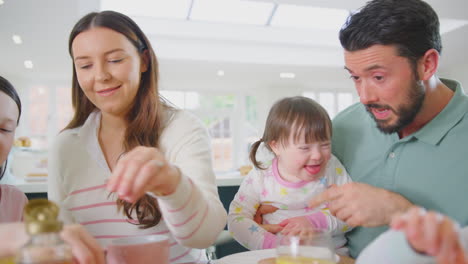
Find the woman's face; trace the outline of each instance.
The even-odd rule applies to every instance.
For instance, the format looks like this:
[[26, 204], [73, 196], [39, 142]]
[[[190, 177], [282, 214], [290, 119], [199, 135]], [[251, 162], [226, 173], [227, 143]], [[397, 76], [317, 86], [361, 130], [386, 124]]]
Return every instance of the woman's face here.
[[6, 94], [4, 92], [0, 92], [0, 166], [5, 162], [13, 144], [15, 131], [17, 126], [17, 121], [19, 116], [19, 112], [18, 107], [14, 100]]
[[109, 114], [115, 116], [121, 116], [125, 115], [132, 105], [140, 85], [141, 74], [147, 70], [147, 64], [135, 47], [124, 35], [110, 29], [102, 27], [95, 27], [81, 33], [76, 36], [72, 44], [72, 50], [78, 83], [86, 96], [91, 102], [105, 114]]

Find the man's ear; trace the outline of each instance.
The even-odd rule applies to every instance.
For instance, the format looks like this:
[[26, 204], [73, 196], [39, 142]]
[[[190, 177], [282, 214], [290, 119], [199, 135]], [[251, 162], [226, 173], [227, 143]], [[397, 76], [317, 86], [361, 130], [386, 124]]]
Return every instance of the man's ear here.
[[438, 51], [434, 49], [427, 50], [423, 57], [419, 59], [418, 66], [418, 71], [420, 80], [424, 80], [422, 81], [428, 80], [436, 73], [438, 66], [439, 60], [439, 56], [440, 58]]
[[146, 49], [141, 53], [140, 58], [141, 56], [140, 72], [143, 73], [147, 71], [149, 67], [150, 62], [149, 51]]

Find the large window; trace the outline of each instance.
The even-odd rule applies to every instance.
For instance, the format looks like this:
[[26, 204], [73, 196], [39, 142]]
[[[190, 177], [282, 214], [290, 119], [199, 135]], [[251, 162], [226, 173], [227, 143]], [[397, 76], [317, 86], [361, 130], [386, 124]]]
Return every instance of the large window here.
[[73, 115], [73, 109], [71, 99], [71, 88], [67, 87], [57, 87], [55, 91], [56, 97], [55, 103], [57, 111], [55, 114], [55, 123], [56, 127], [53, 130], [57, 131], [64, 129], [70, 121]]
[[47, 149], [55, 135], [66, 126], [71, 119], [73, 113], [71, 101], [71, 88], [62, 86], [32, 86], [27, 89], [27, 100], [23, 104], [23, 115], [21, 123], [22, 134], [31, 138], [33, 148], [43, 150]]
[[45, 86], [34, 86], [29, 88], [28, 92], [27, 101], [22, 104], [24, 113], [20, 124], [24, 127], [24, 130], [30, 132], [26, 135], [31, 138], [33, 148], [38, 149], [46, 149], [48, 145], [47, 135], [49, 134], [49, 115], [52, 111], [50, 103], [51, 96], [52, 94], [49, 88]]
[[[161, 95], [169, 102], [177, 107], [191, 112], [200, 118], [209, 132], [212, 144], [213, 164], [215, 171], [230, 171], [251, 163], [248, 159], [251, 144], [260, 138], [266, 116], [271, 106], [262, 105], [271, 103], [258, 96], [243, 92], [205, 92], [162, 90]], [[70, 88], [61, 86], [53, 87], [35, 86], [28, 89], [28, 100], [25, 104], [25, 114], [22, 119], [23, 131], [29, 131], [26, 135], [33, 138], [33, 147], [43, 149], [47, 148], [57, 133], [65, 127], [71, 119], [73, 112], [71, 104]], [[302, 94], [317, 101], [329, 112], [331, 118], [341, 111], [356, 101], [352, 93], [340, 92], [305, 92]]]
[[355, 102], [357, 98], [354, 98], [352, 93], [348, 92], [337, 92], [339, 93], [331, 92], [321, 92], [317, 93], [313, 92], [303, 92], [303, 96], [310, 98], [316, 101], [322, 105], [327, 111], [332, 120], [336, 115], [336, 114], [345, 109], [351, 105]]
[[168, 91], [162, 90], [161, 95], [179, 108], [188, 110], [198, 116], [203, 122], [207, 128], [211, 137], [212, 144], [213, 162], [215, 171], [226, 171], [235, 169], [247, 162], [248, 151], [252, 142], [258, 139], [258, 130], [255, 125], [258, 123], [256, 98], [252, 96], [245, 96], [237, 94], [223, 93], [218, 94], [197, 92], [179, 91]]

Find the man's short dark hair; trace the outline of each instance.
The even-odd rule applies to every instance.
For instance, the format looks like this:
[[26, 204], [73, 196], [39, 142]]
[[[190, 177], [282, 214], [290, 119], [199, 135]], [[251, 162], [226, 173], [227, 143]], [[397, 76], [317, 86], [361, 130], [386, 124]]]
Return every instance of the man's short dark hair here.
[[341, 30], [339, 36], [341, 44], [346, 51], [356, 51], [368, 48], [373, 45], [377, 44], [386, 45], [396, 45], [400, 56], [408, 58], [413, 67], [416, 67], [417, 60], [423, 56], [428, 50], [433, 49], [437, 50], [440, 55], [442, 48], [441, 39], [439, 31], [439, 20], [437, 15], [430, 5], [423, 1], [419, 0], [371, 0], [356, 13], [350, 15]]

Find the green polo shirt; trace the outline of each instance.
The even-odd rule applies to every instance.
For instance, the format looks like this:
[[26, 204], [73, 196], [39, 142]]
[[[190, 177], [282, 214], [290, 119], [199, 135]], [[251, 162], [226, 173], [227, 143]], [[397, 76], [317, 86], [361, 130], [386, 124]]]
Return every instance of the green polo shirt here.
[[[443, 83], [455, 92], [448, 105], [431, 121], [418, 131], [400, 140], [397, 134], [383, 134], [377, 129], [376, 124], [363, 105], [359, 103], [352, 106], [339, 113], [333, 121], [333, 154], [340, 159], [349, 173], [353, 181], [365, 183], [401, 194], [414, 204], [446, 214], [455, 219], [463, 226], [468, 225], [468, 162], [468, 98], [464, 93], [460, 83], [446, 79], [441, 79]], [[361, 250], [380, 234], [389, 227], [384, 226], [376, 228], [356, 228], [347, 235], [350, 252], [352, 257], [357, 257]]]

